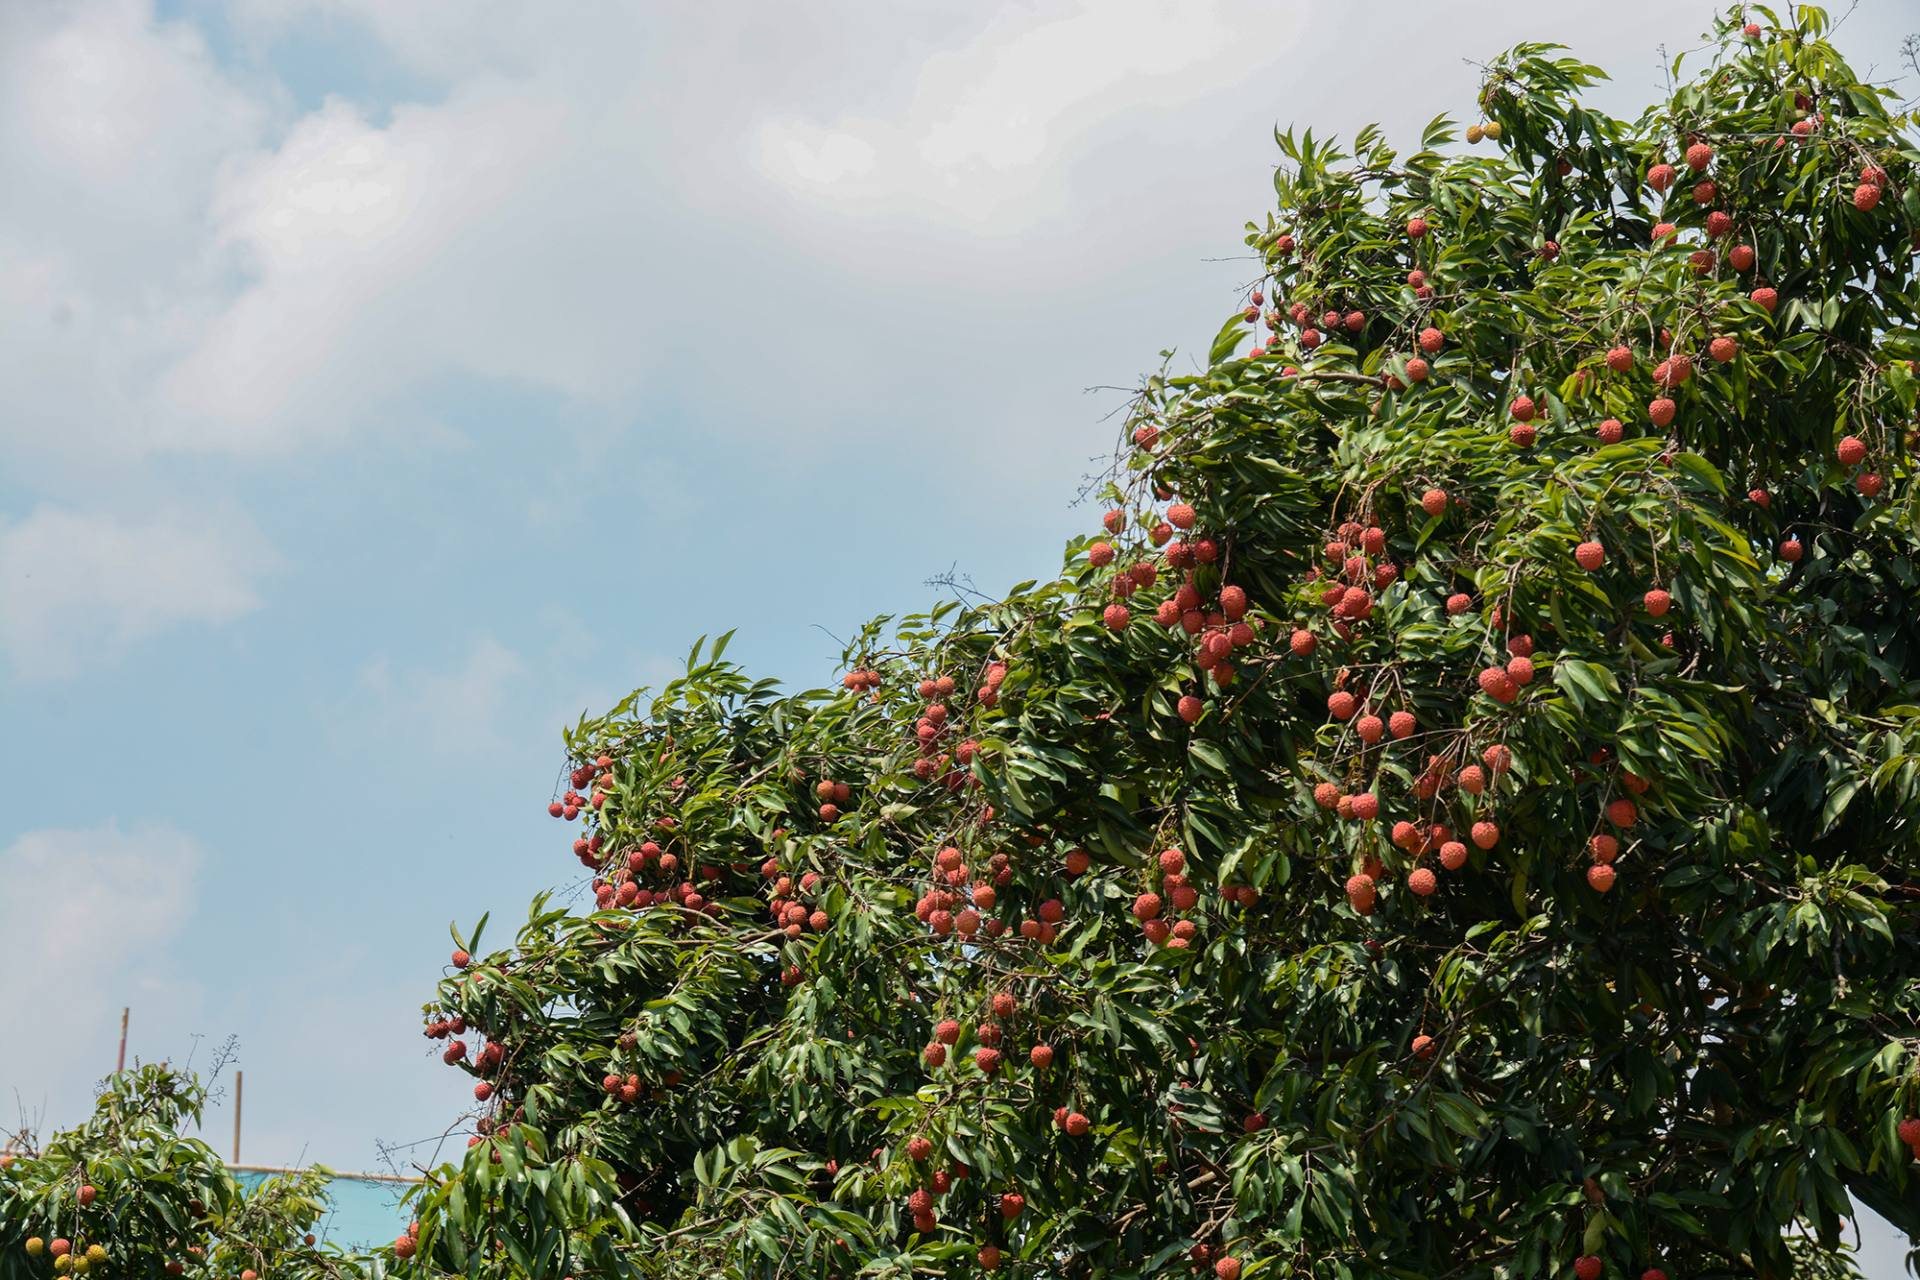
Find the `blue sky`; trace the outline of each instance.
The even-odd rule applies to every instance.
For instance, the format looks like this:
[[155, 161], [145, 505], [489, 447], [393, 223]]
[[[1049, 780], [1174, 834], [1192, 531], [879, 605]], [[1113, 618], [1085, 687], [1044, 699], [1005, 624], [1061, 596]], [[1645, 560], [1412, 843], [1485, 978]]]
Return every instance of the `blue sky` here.
[[[1106, 414], [1164, 346], [1200, 351], [1249, 278], [1239, 227], [1268, 207], [1275, 123], [1349, 132], [1372, 119], [1407, 140], [1436, 112], [1470, 113], [1478, 60], [1521, 38], [1561, 38], [1617, 75], [1607, 105], [1631, 110], [1706, 22], [1709, 5], [1656, 0], [1370, 4], [1364, 24], [1331, 7], [1234, 0], [698, 6], [430, 0], [79, 0], [0, 11], [0, 516], [0, 889], [20, 965], [0, 993], [0, 1106], [69, 1122], [112, 1059], [119, 1008], [133, 1006], [133, 1051], [181, 1061], [197, 1042], [240, 1037], [250, 1160], [375, 1167], [378, 1143], [428, 1139], [460, 1115], [466, 1090], [428, 1055], [416, 1014], [447, 955], [447, 921], [515, 917], [533, 892], [573, 874], [564, 832], [545, 815], [564, 723], [670, 671], [697, 635], [738, 628], [735, 656], [793, 682], [828, 679], [837, 641], [869, 614], [923, 607], [950, 564], [988, 588], [1054, 570], [1061, 539], [1093, 521], [1072, 497], [1117, 430]], [[1889, 78], [1911, 12], [1895, 0], [1864, 0], [1840, 43]]]

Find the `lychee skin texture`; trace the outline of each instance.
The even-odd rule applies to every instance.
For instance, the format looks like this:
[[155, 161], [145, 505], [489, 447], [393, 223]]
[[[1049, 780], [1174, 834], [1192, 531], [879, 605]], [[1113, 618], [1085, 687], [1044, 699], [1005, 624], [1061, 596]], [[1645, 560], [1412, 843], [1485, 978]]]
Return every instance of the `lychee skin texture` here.
[[1728, 262], [1737, 272], [1745, 272], [1752, 269], [1756, 260], [1756, 253], [1752, 246], [1741, 244], [1733, 247], [1728, 254]]
[[1749, 296], [1752, 301], [1770, 313], [1774, 311], [1777, 305], [1778, 297], [1777, 291], [1769, 287], [1762, 287], [1754, 289]]
[[1515, 423], [1509, 430], [1509, 438], [1514, 445], [1521, 448], [1529, 448], [1535, 443], [1537, 436], [1537, 430], [1529, 423]]
[[1668, 612], [1671, 606], [1671, 597], [1669, 593], [1659, 588], [1654, 588], [1645, 593], [1643, 600], [1644, 605], [1648, 613], [1654, 617], [1662, 617]]
[[1597, 833], [1589, 839], [1588, 846], [1590, 856], [1596, 863], [1610, 863], [1618, 857], [1619, 843], [1616, 837], [1605, 833]]
[[1498, 843], [1500, 832], [1498, 826], [1490, 821], [1483, 821], [1473, 823], [1470, 834], [1473, 843], [1482, 850], [1490, 850]]
[[1649, 419], [1657, 426], [1664, 428], [1673, 423], [1677, 410], [1677, 405], [1671, 398], [1659, 397], [1650, 402], [1648, 406]]
[[1606, 558], [1605, 548], [1599, 541], [1589, 541], [1580, 543], [1575, 550], [1575, 559], [1580, 568], [1589, 572], [1597, 571], [1604, 563]]
[[1442, 867], [1450, 871], [1457, 871], [1466, 864], [1469, 855], [1466, 846], [1459, 841], [1447, 841], [1441, 847], [1439, 855]]
[[1901, 1142], [1911, 1147], [1920, 1145], [1920, 1118], [1909, 1117], [1898, 1123], [1897, 1134]]
[[1608, 368], [1614, 372], [1627, 372], [1632, 369], [1634, 361], [1631, 349], [1622, 345], [1613, 347], [1607, 352], [1606, 361]]
[[1415, 383], [1424, 383], [1429, 377], [1432, 369], [1426, 360], [1417, 357], [1409, 359], [1405, 364], [1408, 379]]
[[1445, 339], [1443, 332], [1437, 328], [1429, 327], [1421, 331], [1418, 338], [1418, 343], [1421, 350], [1428, 355], [1436, 354], [1443, 348]]
[[1214, 1263], [1214, 1274], [1218, 1280], [1239, 1280], [1242, 1268], [1240, 1261], [1232, 1256], [1223, 1256]]
[[1409, 237], [1416, 239], [1424, 237], [1428, 230], [1428, 223], [1423, 217], [1414, 217], [1408, 221], [1406, 229]]
[[1520, 396], [1513, 401], [1510, 407], [1510, 411], [1513, 418], [1521, 422], [1530, 422], [1535, 416], [1537, 411], [1535, 403], [1530, 397]]
[[1855, 189], [1852, 199], [1853, 206], [1860, 212], [1866, 212], [1875, 208], [1880, 201], [1882, 193], [1881, 187], [1871, 183], [1862, 183]]
[[1789, 537], [1780, 544], [1779, 554], [1782, 559], [1790, 563], [1797, 562], [1801, 559], [1804, 553], [1804, 546], [1797, 537]]
[[1345, 890], [1350, 904], [1357, 913], [1363, 915], [1371, 914], [1376, 900], [1376, 891], [1374, 882], [1371, 877], [1363, 874], [1356, 874], [1347, 880]]
[[1108, 605], [1103, 611], [1102, 618], [1104, 624], [1109, 630], [1117, 632], [1123, 630], [1130, 620], [1130, 612], [1126, 606], [1116, 603]]
[[1616, 882], [1617, 874], [1613, 866], [1606, 863], [1596, 863], [1587, 870], [1587, 879], [1590, 886], [1599, 893], [1608, 892]]
[[1624, 436], [1624, 425], [1617, 419], [1609, 418], [1602, 421], [1596, 429], [1597, 438], [1604, 446], [1618, 443]]
[[1410, 873], [1407, 883], [1409, 889], [1418, 896], [1431, 896], [1437, 889], [1437, 879], [1432, 871], [1425, 867], [1418, 867]]
[[1878, 497], [1884, 486], [1884, 478], [1878, 474], [1871, 472], [1864, 472], [1855, 479], [1855, 487], [1864, 497], [1871, 498]]
[[1181, 530], [1189, 530], [1193, 528], [1196, 521], [1196, 513], [1191, 506], [1185, 503], [1176, 503], [1168, 508], [1166, 515], [1167, 522]]
[[1430, 517], [1438, 517], [1444, 513], [1448, 504], [1448, 496], [1445, 491], [1438, 488], [1432, 488], [1427, 490], [1422, 494], [1421, 503], [1422, 510]]
[[[1705, 170], [1711, 163], [1714, 157], [1713, 148], [1707, 144], [1697, 142], [1688, 147], [1685, 156], [1688, 166], [1696, 172]], [[1582, 1280], [1592, 1280], [1592, 1277], [1583, 1277]]]
[[1868, 453], [1867, 447], [1864, 442], [1853, 436], [1846, 436], [1841, 439], [1836, 448], [1836, 456], [1842, 465], [1852, 467], [1864, 461]]
[[1633, 802], [1624, 798], [1618, 798], [1609, 803], [1606, 808], [1606, 817], [1615, 827], [1631, 828], [1637, 820], [1637, 809]]
[[1733, 360], [1737, 355], [1739, 350], [1737, 341], [1730, 337], [1722, 336], [1714, 339], [1709, 346], [1709, 353], [1712, 359], [1718, 363], [1727, 363]]
[[1676, 176], [1676, 172], [1672, 165], [1661, 163], [1653, 166], [1648, 170], [1647, 179], [1648, 185], [1661, 192], [1668, 190], [1672, 185]]

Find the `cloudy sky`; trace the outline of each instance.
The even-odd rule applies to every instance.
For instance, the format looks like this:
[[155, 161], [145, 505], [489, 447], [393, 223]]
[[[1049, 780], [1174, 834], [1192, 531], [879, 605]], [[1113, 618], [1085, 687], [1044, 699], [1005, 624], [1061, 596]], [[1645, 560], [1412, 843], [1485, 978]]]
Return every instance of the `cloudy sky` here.
[[[739, 628], [735, 654], [789, 680], [817, 682], [860, 618], [927, 604], [950, 565], [988, 587], [1053, 570], [1060, 538], [1091, 520], [1072, 495], [1116, 434], [1117, 395], [1169, 346], [1200, 351], [1250, 276], [1239, 228], [1270, 204], [1274, 124], [1348, 132], [1373, 119], [1404, 140], [1440, 111], [1471, 116], [1477, 61], [1520, 39], [1560, 39], [1616, 73], [1602, 105], [1632, 111], [1707, 22], [1699, 0], [1374, 0], [1363, 9], [1267, 0], [964, 0], [543, 4], [530, 0], [0, 0], [0, 765], [0, 897], [12, 941], [0, 1004], [0, 1108], [71, 1122], [112, 1060], [120, 1007], [131, 1005], [134, 1052], [177, 1060], [237, 1034], [247, 1075], [247, 1157], [373, 1167], [377, 1143], [423, 1140], [459, 1112], [466, 1091], [428, 1056], [416, 1015], [448, 951], [447, 921], [519, 913], [532, 892], [577, 872], [548, 802], [564, 723], [672, 670], [696, 635]], [[1920, 21], [1906, 0], [1862, 0], [1839, 37], [1861, 65], [1895, 78], [1897, 38]]]

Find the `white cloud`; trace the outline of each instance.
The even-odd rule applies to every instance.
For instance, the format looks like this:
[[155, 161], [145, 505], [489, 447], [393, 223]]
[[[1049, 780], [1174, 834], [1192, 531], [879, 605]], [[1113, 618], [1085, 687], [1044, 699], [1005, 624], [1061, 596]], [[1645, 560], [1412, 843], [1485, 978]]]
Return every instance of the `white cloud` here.
[[378, 728], [378, 733], [355, 733], [356, 738], [400, 740], [417, 749], [431, 749], [436, 755], [468, 757], [500, 748], [521, 725], [510, 716], [524, 690], [527, 666], [519, 654], [487, 636], [474, 640], [463, 659], [451, 669], [397, 668], [387, 656], [376, 657], [362, 668], [359, 677], [365, 719]]
[[[166, 826], [140, 826], [126, 831], [112, 824], [85, 829], [28, 831], [0, 851], [0, 900], [8, 904], [8, 969], [0, 990], [0, 1024], [10, 1032], [0, 1043], [0, 1076], [32, 1113], [43, 1108], [54, 1121], [71, 1124], [90, 1102], [90, 1086], [112, 1068], [120, 1007], [138, 1008], [144, 1025], [165, 1027], [189, 1011], [197, 997], [198, 985], [173, 969], [168, 949], [194, 915], [202, 851], [192, 838]], [[13, 1097], [0, 1100], [0, 1125], [11, 1127]]]
[[16, 523], [0, 519], [0, 652], [19, 673], [36, 678], [68, 676], [88, 661], [113, 658], [137, 641], [180, 625], [229, 623], [260, 606], [256, 581], [275, 564], [275, 556], [245, 520], [178, 511], [133, 517], [44, 505]]

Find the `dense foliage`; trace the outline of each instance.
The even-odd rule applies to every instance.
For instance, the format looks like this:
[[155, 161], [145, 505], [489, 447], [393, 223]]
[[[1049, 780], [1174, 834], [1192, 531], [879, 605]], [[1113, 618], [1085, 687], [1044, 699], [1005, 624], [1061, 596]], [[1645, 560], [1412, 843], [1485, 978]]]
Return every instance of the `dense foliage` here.
[[[1920, 1235], [1920, 633], [1915, 456], [1920, 139], [1883, 92], [1859, 82], [1803, 6], [1786, 22], [1758, 7], [1721, 25], [1694, 76], [1632, 123], [1580, 103], [1601, 72], [1536, 44], [1493, 63], [1464, 149], [1443, 118], [1405, 155], [1368, 129], [1350, 147], [1285, 133], [1276, 213], [1247, 231], [1259, 278], [1195, 375], [1151, 377], [1134, 403], [1101, 531], [1071, 544], [1059, 578], [862, 630], [838, 687], [787, 693], [697, 646], [685, 676], [570, 731], [571, 784], [553, 804], [592, 880], [590, 908], [546, 895], [504, 951], [462, 935], [426, 1027], [446, 1061], [472, 1074], [479, 1115], [465, 1160], [436, 1171], [390, 1256], [400, 1273], [478, 1277], [967, 1275], [1439, 1277], [1848, 1275], [1841, 1225], [1861, 1201]], [[51, 1229], [83, 1238], [51, 1151], [4, 1185]], [[30, 1274], [9, 1241], [0, 1275]]]
[[1580, 103], [1601, 73], [1546, 46], [1521, 46], [1491, 65], [1469, 143], [1437, 119], [1409, 155], [1368, 129], [1350, 148], [1286, 133], [1275, 215], [1248, 229], [1261, 276], [1196, 375], [1150, 378], [1134, 406], [1102, 533], [1072, 543], [1060, 578], [863, 631], [838, 688], [786, 694], [698, 648], [685, 677], [573, 730], [571, 788], [554, 803], [594, 881], [591, 911], [541, 900], [510, 949], [485, 956], [465, 937], [428, 1028], [481, 1083], [476, 1146], [421, 1202], [414, 1266], [459, 1275], [1062, 1275], [1753, 1276], [1848, 1272], [1841, 1231], [1857, 1200], [1920, 1232], [1913, 1159], [1920, 1007], [1920, 528], [1915, 519], [1917, 138], [1822, 38], [1825, 17], [1803, 7], [1787, 25], [1759, 8], [1723, 24], [1696, 74], [1631, 124]]
[[250, 1190], [240, 1184], [213, 1150], [185, 1130], [200, 1123], [209, 1093], [198, 1077], [150, 1064], [110, 1076], [89, 1120], [40, 1144], [18, 1134], [0, 1161], [0, 1279], [72, 1275], [153, 1280], [171, 1276], [290, 1280], [354, 1280], [379, 1273], [379, 1264], [316, 1245], [314, 1234], [326, 1211], [324, 1168], [273, 1176]]

